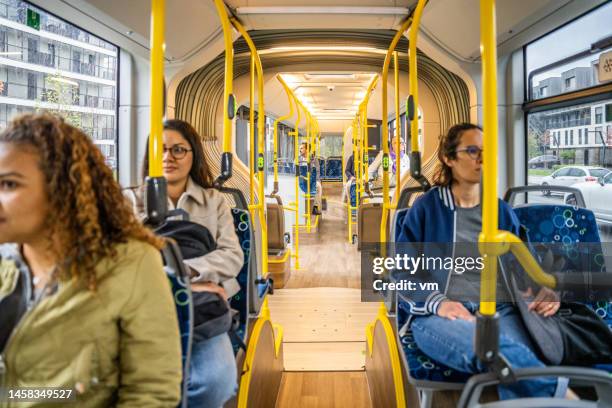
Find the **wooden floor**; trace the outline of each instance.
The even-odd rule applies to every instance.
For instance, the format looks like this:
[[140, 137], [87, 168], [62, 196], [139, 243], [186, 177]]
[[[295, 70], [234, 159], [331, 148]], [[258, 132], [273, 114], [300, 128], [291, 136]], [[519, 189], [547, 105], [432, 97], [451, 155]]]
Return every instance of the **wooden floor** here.
[[345, 223], [346, 215], [346, 210], [341, 201], [341, 190], [336, 186], [326, 186], [323, 193], [327, 196], [328, 208], [320, 219], [317, 232], [306, 233], [302, 227], [299, 236], [299, 250], [300, 266], [299, 270], [292, 269], [292, 274], [285, 288], [334, 287], [351, 288], [360, 289], [360, 254], [354, 245], [348, 242], [347, 227]]
[[275, 408], [371, 408], [365, 371], [357, 372], [284, 372], [281, 387], [281, 391]]
[[376, 316], [377, 304], [360, 302], [360, 255], [355, 246], [348, 242], [345, 209], [341, 202], [341, 185], [324, 186], [324, 193], [327, 197], [328, 208], [319, 222], [318, 231], [307, 234], [304, 229], [300, 229], [300, 270], [293, 269], [291, 276], [284, 289], [278, 290], [269, 299], [272, 321], [281, 324], [284, 330], [283, 346], [285, 369], [276, 408], [371, 408], [368, 386], [364, 369], [365, 359], [365, 327]]
[[268, 297], [272, 320], [283, 327], [284, 358], [285, 370], [290, 371], [346, 371], [363, 370], [365, 363], [365, 327], [376, 318], [378, 304], [369, 302], [361, 302], [359, 289], [335, 288], [303, 288], [299, 289], [282, 289], [275, 291], [274, 296]]

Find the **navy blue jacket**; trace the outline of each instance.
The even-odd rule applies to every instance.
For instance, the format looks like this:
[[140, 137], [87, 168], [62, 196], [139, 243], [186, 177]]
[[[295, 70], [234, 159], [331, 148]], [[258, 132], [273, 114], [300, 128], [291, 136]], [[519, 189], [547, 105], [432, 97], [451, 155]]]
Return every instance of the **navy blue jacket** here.
[[[457, 214], [453, 195], [450, 187], [442, 187], [436, 186], [418, 199], [408, 211], [401, 226], [397, 242], [424, 243], [456, 243], [456, 232]], [[436, 282], [441, 290], [428, 293], [424, 302], [411, 300], [407, 292], [399, 292], [399, 300], [404, 302], [411, 314], [416, 315], [423, 315], [436, 314], [440, 303], [446, 299], [446, 293], [452, 271], [445, 269], [429, 270], [428, 282]], [[520, 223], [511, 207], [503, 201], [499, 199], [499, 229], [506, 230], [519, 236]], [[410, 279], [419, 281], [414, 274]], [[438, 255], [425, 253], [425, 257]], [[423, 248], [432, 248], [427, 245]], [[395, 279], [401, 278], [398, 274]]]

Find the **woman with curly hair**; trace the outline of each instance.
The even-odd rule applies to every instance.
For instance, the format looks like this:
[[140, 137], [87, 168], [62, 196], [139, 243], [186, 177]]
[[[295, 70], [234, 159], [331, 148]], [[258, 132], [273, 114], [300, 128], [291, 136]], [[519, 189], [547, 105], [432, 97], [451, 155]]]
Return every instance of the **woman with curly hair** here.
[[95, 407], [174, 407], [180, 399], [181, 355], [177, 318], [169, 284], [164, 272], [159, 251], [163, 242], [138, 222], [99, 150], [83, 132], [54, 116], [29, 114], [15, 119], [0, 135], [0, 245], [0, 283], [0, 386], [6, 390], [24, 387], [49, 387], [73, 390], [78, 406]]

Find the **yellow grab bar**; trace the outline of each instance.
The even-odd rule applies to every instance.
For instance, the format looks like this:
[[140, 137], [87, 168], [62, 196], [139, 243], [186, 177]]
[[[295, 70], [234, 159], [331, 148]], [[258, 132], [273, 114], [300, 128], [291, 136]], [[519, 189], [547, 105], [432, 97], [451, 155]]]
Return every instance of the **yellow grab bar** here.
[[[404, 21], [399, 29], [394, 36], [385, 57], [382, 72], [382, 90], [381, 94], [383, 126], [386, 128], [386, 122], [388, 114], [387, 98], [388, 90], [388, 86], [387, 82], [388, 78], [388, 72], [391, 59], [396, 46], [404, 32], [405, 32], [412, 22], [412, 17], [409, 17]], [[384, 207], [389, 207], [389, 177], [388, 173], [389, 161], [389, 147], [384, 136], [382, 145], [383, 149], [383, 216], [384, 214]], [[381, 223], [381, 242], [386, 242], [386, 231], [383, 232], [383, 228]], [[387, 133], [385, 129], [385, 135]]]
[[288, 93], [287, 95], [289, 107], [289, 114], [278, 117], [274, 122], [273, 127], [273, 135], [274, 139], [273, 141], [274, 147], [273, 160], [274, 172], [274, 193], [276, 193], [278, 188], [278, 127], [278, 123], [289, 118], [293, 117], [294, 111], [293, 104], [291, 96]]
[[[255, 205], [255, 175], [254, 171], [255, 163], [255, 113], [254, 109], [255, 103], [255, 55], [251, 52], [250, 65], [250, 74], [249, 99], [250, 103], [249, 116], [249, 147], [250, 151], [249, 156], [249, 177], [250, 183], [249, 187], [250, 195], [250, 203]], [[254, 214], [251, 215], [254, 219]]]
[[493, 316], [496, 312], [497, 258], [510, 249], [533, 280], [542, 285], [553, 288], [556, 286], [556, 279], [551, 275], [545, 273], [522, 241], [512, 233], [505, 231], [500, 231], [498, 226], [497, 159], [498, 152], [497, 71], [495, 13], [495, 0], [480, 0], [481, 53], [482, 57], [483, 104], [484, 145], [483, 158], [483, 171], [482, 231], [479, 235], [479, 248], [485, 259], [485, 263], [481, 278], [481, 291], [480, 314], [487, 316]]
[[[479, 243], [491, 243], [502, 242], [497, 240], [498, 236], [497, 159], [498, 148], [497, 143], [498, 134], [497, 129], [498, 124], [497, 105], [497, 78], [496, 71], [495, 6], [493, 0], [480, 0], [480, 14], [482, 69], [483, 95], [483, 109], [484, 145], [482, 170], [483, 186], [482, 219], [482, 230], [479, 237]], [[486, 283], [497, 280], [497, 253], [488, 253], [491, 245], [487, 245], [483, 255], [487, 256], [481, 279], [481, 299], [490, 301], [481, 301], [480, 312], [484, 315], [494, 315], [496, 310], [496, 302], [489, 299], [496, 299], [496, 287]]]
[[427, 3], [427, 0], [419, 0], [416, 8], [413, 14], [413, 22], [409, 34], [409, 90], [410, 94], [408, 103], [412, 105], [406, 107], [408, 117], [409, 110], [412, 110], [413, 115], [409, 118], [411, 122], [411, 150], [414, 152], [419, 152], [418, 133], [418, 88], [417, 65], [417, 40], [420, 23], [424, 7]]
[[294, 165], [296, 166], [295, 173], [295, 208], [294, 206], [295, 215], [293, 229], [294, 237], [294, 254], [292, 255], [295, 259], [295, 269], [299, 270], [299, 178], [297, 170], [298, 160], [299, 162], [298, 151], [299, 127], [301, 120], [300, 106], [295, 96], [292, 91], [280, 75], [275, 76], [283, 87], [288, 97], [293, 100], [296, 107], [297, 116], [294, 131], [288, 133], [294, 137]]
[[[396, 157], [396, 189], [399, 188], [400, 182], [401, 173], [400, 168], [401, 170], [400, 143], [401, 132], [400, 115], [399, 111], [400, 109], [400, 103], [399, 80], [399, 61], [398, 52], [394, 50], [393, 54], [394, 68], [394, 84], [395, 120], [395, 127], [396, 145], [395, 149]], [[398, 197], [398, 194], [395, 194], [395, 197]]]
[[[240, 33], [246, 41], [251, 53], [251, 69], [255, 66], [257, 72], [258, 94], [258, 153], [257, 162], [259, 190], [258, 197], [260, 205], [258, 209], [261, 230], [262, 248], [262, 261], [263, 269], [262, 274], [265, 278], [268, 273], [268, 244], [267, 229], [265, 198], [264, 152], [265, 148], [265, 118], [264, 95], [263, 68], [256, 48], [250, 36], [239, 21], [234, 16], [229, 20]], [[251, 118], [253, 118], [254, 105], [251, 105]], [[254, 74], [251, 70], [251, 82]], [[255, 137], [251, 132], [251, 138]], [[254, 188], [251, 183], [251, 190]]]
[[213, 0], [218, 14], [220, 18], [223, 30], [225, 53], [224, 89], [223, 120], [223, 152], [227, 153], [231, 153], [231, 121], [234, 116], [234, 112], [230, 112], [230, 108], [235, 108], [232, 94], [233, 90], [233, 44], [230, 20], [229, 20], [225, 4], [222, 0]]
[[151, 99], [149, 155], [149, 177], [154, 178], [158, 178], [163, 176], [162, 164], [163, 152], [163, 102], [164, 88], [163, 71], [164, 67], [163, 58], [164, 52], [163, 48], [165, 25], [165, 0], [152, 0], [151, 25], [151, 53], [150, 57], [151, 61], [150, 95]]

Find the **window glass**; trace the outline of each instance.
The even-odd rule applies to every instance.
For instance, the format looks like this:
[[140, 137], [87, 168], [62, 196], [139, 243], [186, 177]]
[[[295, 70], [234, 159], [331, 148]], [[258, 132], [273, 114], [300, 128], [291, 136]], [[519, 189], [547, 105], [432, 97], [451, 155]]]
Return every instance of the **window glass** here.
[[[586, 103], [578, 101], [568, 106], [527, 113], [527, 184], [532, 185], [564, 185], [572, 187], [583, 178], [558, 180], [568, 173], [567, 169], [560, 169], [562, 166], [595, 166], [606, 170], [588, 171], [594, 177], [599, 177], [612, 169], [612, 121], [606, 117], [606, 105], [612, 105], [612, 99]], [[550, 195], [545, 190], [528, 193], [527, 202], [564, 204], [565, 195], [550, 190]], [[612, 229], [606, 227], [605, 221], [599, 220], [600, 232], [603, 241], [612, 242]], [[571, 173], [572, 177], [585, 177], [581, 169]], [[602, 111], [601, 123], [596, 124], [596, 115]], [[543, 158], [553, 154], [554, 160]], [[558, 170], [555, 174], [556, 179], [548, 177]], [[595, 211], [598, 207], [588, 207]], [[586, 203], [591, 206], [596, 204]]]
[[584, 170], [576, 168], [572, 168], [571, 170], [570, 168], [570, 173], [569, 175], [573, 177], [582, 177], [586, 176], [586, 174]]
[[568, 176], [570, 171], [570, 168], [564, 168], [559, 170], [554, 174], [556, 177], [567, 176]]
[[[104, 154], [108, 165], [115, 170], [117, 163], [117, 131], [115, 118], [117, 110], [117, 70], [119, 48], [76, 27], [22, 0], [0, 0], [0, 17], [17, 24], [0, 27], [0, 50], [5, 53], [3, 63], [0, 67], [0, 95], [11, 98], [0, 118], [0, 130], [18, 114], [36, 111], [49, 111], [60, 116], [89, 135]], [[28, 9], [40, 15], [40, 26], [35, 35], [31, 34], [27, 22]]]
[[612, 184], [612, 172], [610, 172], [604, 179], [604, 183], [607, 184]]
[[609, 170], [605, 169], [590, 169], [589, 172], [591, 176], [596, 177], [601, 177], [610, 172]]
[[602, 53], [612, 50], [612, 46], [604, 44], [603, 40], [611, 35], [610, 26], [612, 19], [612, 1], [602, 6], [526, 46], [526, 71], [528, 87], [528, 100], [539, 99], [595, 86], [601, 84], [598, 77], [599, 57]]

